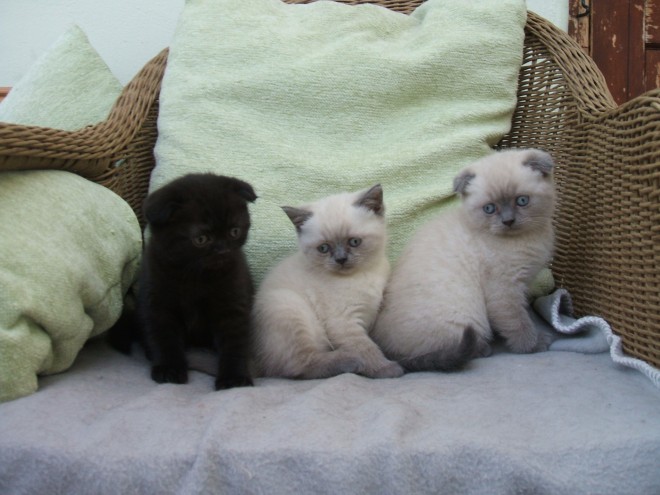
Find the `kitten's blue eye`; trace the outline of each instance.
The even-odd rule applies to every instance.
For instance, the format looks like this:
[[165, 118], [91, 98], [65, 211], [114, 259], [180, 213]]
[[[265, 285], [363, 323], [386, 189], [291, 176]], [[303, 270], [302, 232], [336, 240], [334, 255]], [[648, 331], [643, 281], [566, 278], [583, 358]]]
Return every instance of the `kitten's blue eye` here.
[[356, 247], [360, 245], [362, 241], [360, 238], [350, 238], [348, 241], [349, 246], [354, 247]]
[[323, 254], [327, 254], [330, 250], [330, 246], [328, 243], [324, 243], [320, 245], [317, 248], [318, 251]]
[[491, 203], [490, 203], [483, 206], [483, 210], [486, 214], [490, 215], [496, 212], [496, 208], [495, 204]]
[[203, 247], [207, 245], [212, 241], [211, 237], [205, 234], [201, 234], [192, 238], [192, 242], [194, 246], [199, 247]]
[[529, 196], [525, 195], [521, 195], [516, 198], [516, 205], [522, 207], [527, 206], [529, 203]]
[[237, 227], [233, 227], [235, 228], [230, 229], [229, 234], [232, 239], [237, 239], [239, 238], [241, 233], [241, 229]]

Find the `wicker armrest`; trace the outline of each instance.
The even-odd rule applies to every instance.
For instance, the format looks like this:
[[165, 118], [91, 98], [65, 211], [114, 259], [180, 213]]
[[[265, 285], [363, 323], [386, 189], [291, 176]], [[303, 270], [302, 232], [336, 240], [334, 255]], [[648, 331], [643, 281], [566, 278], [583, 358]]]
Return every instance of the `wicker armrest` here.
[[603, 315], [622, 338], [625, 352], [644, 359], [660, 369], [660, 88], [632, 100], [618, 108], [600, 113], [584, 114], [575, 132], [575, 156], [563, 172], [562, 194], [558, 227], [559, 244], [554, 266], [559, 282], [570, 288], [576, 302], [576, 312]]
[[108, 187], [128, 201], [136, 212], [140, 214], [141, 203], [148, 187], [149, 176], [154, 164], [153, 151], [157, 135], [156, 122], [158, 111], [158, 96], [168, 53], [167, 48], [144, 66], [122, 92], [105, 121], [76, 131], [69, 131], [33, 126], [26, 126], [0, 122], [0, 171], [35, 169], [55, 169], [71, 171]]

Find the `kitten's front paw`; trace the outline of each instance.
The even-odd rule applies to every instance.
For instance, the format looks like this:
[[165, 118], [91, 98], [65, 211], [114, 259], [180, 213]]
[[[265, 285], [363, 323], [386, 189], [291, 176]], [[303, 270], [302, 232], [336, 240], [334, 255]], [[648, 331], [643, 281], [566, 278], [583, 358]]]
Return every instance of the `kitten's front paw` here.
[[170, 383], [183, 384], [188, 382], [188, 372], [186, 367], [167, 365], [153, 365], [151, 371], [151, 378], [158, 383]]
[[546, 339], [546, 333], [540, 332], [533, 328], [527, 331], [522, 332], [514, 337], [507, 338], [507, 345], [514, 353], [532, 353], [545, 351], [549, 348], [550, 341]]
[[218, 377], [215, 381], [215, 391], [239, 387], [254, 386], [253, 381], [251, 377], [247, 376], [231, 376], [227, 377]]
[[391, 360], [389, 363], [371, 373], [364, 375], [374, 378], [397, 378], [402, 376], [405, 372], [402, 366], [397, 363]]
[[350, 355], [342, 356], [337, 359], [333, 366], [336, 370], [336, 372], [332, 374], [354, 373], [359, 374], [360, 370], [362, 367], [362, 360], [357, 357]]
[[492, 355], [493, 351], [492, 347], [488, 341], [479, 338], [475, 352], [473, 357], [476, 358], [484, 357], [488, 357]]
[[538, 339], [537, 343], [531, 352], [543, 352], [547, 351], [552, 343], [556, 338], [549, 332], [548, 332], [542, 330], [538, 332]]

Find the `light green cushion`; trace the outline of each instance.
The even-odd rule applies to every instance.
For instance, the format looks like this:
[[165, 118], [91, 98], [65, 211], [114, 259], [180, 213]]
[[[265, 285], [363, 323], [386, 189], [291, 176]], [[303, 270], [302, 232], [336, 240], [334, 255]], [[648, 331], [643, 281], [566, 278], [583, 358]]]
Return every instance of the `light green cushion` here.
[[[109, 190], [68, 172], [56, 171], [0, 172], [0, 402], [33, 393], [38, 385], [37, 376], [63, 371], [68, 368], [87, 339], [108, 329], [121, 315], [123, 296], [136, 277], [141, 249], [141, 233], [137, 219], [128, 204]], [[0, 121], [73, 130], [105, 120], [122, 87], [89, 43], [84, 33], [74, 26], [45, 52], [0, 105]]]
[[0, 172], [0, 402], [33, 393], [37, 388], [37, 375], [55, 373], [68, 368], [87, 339], [108, 329], [121, 314], [123, 296], [135, 279], [141, 251], [141, 231], [134, 213], [128, 204], [108, 189], [73, 174], [61, 171]]
[[357, 190], [379, 183], [383, 184], [389, 225], [391, 259], [395, 259], [415, 228], [452, 201], [452, 178], [463, 165], [484, 155], [508, 131], [516, 100], [516, 84], [522, 58], [526, 12], [524, 0], [483, 0], [468, 2], [429, 0], [409, 16], [371, 5], [351, 6], [324, 1], [309, 5], [288, 5], [276, 0], [188, 0], [172, 43], [160, 99], [159, 134], [156, 150], [158, 164], [152, 176], [152, 190], [189, 171], [211, 171], [236, 176], [252, 183], [260, 197], [251, 208], [253, 226], [246, 249], [257, 283], [276, 261], [295, 249], [295, 230], [279, 206], [300, 204], [332, 193]]
[[66, 32], [47, 50], [36, 61], [0, 104], [0, 121], [26, 125], [35, 125], [65, 130], [75, 130], [106, 119], [112, 106], [122, 90], [122, 86], [90, 44], [84, 32], [78, 26], [73, 26]]

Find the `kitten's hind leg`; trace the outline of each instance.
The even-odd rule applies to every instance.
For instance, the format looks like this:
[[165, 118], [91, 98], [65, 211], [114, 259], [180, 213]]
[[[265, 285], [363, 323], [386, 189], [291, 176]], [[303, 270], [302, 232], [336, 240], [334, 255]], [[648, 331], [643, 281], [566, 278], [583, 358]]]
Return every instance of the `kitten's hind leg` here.
[[370, 367], [365, 359], [363, 354], [357, 354], [352, 350], [341, 348], [340, 349], [329, 351], [320, 351], [314, 354], [309, 357], [309, 364], [299, 378], [311, 379], [316, 378], [326, 378], [345, 373], [353, 373], [372, 378], [396, 378], [402, 376], [404, 372], [402, 367], [397, 362], [386, 360], [385, 365], [379, 361], [378, 365]]
[[360, 363], [351, 353], [336, 350], [330, 343], [323, 326], [306, 300], [293, 291], [282, 289], [266, 293], [256, 298], [253, 313], [254, 343], [253, 350], [259, 376], [275, 376], [302, 379], [312, 379], [329, 377], [344, 373], [352, 373], [358, 369]]
[[325, 350], [310, 353], [307, 358], [307, 364], [301, 374], [296, 378], [309, 379], [314, 379], [327, 378], [346, 373], [357, 373], [362, 364], [360, 360], [350, 353], [340, 350]]
[[374, 370], [367, 370], [359, 374], [372, 378], [397, 378], [403, 375], [405, 372], [404, 368], [398, 363], [393, 361], [389, 361], [388, 363]]
[[333, 322], [328, 325], [328, 335], [331, 342], [340, 350], [345, 350], [357, 358], [360, 362], [360, 366], [355, 372], [358, 374], [371, 378], [396, 378], [404, 375], [404, 370], [399, 363], [390, 360], [386, 357], [378, 346], [368, 335], [365, 329], [360, 325], [355, 323], [342, 321]]
[[528, 353], [546, 351], [551, 341], [535, 327], [533, 322], [527, 311], [526, 305], [523, 299], [513, 294], [509, 299], [500, 299], [497, 305], [493, 304], [488, 304], [488, 317], [494, 330], [498, 333], [505, 339], [507, 347], [515, 353]]
[[355, 347], [363, 365], [356, 373], [371, 378], [397, 378], [401, 376], [405, 373], [404, 369], [399, 363], [387, 359], [378, 346], [365, 335]]

